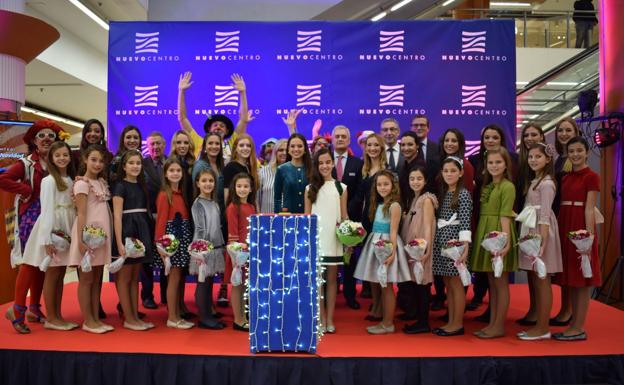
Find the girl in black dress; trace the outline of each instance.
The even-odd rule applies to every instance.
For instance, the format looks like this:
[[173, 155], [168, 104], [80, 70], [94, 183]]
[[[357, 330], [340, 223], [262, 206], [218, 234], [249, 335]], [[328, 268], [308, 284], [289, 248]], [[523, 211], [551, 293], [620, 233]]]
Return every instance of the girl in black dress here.
[[125, 244], [127, 238], [135, 238], [141, 241], [146, 249], [145, 256], [136, 258], [126, 258], [123, 266], [116, 276], [116, 286], [121, 306], [125, 319], [123, 326], [131, 330], [146, 330], [155, 326], [151, 323], [142, 321], [138, 315], [138, 284], [139, 272], [142, 263], [147, 263], [151, 257], [152, 234], [153, 228], [148, 207], [147, 191], [142, 168], [142, 154], [137, 150], [131, 150], [124, 153], [121, 159], [118, 170], [118, 180], [113, 189], [113, 219], [115, 238], [115, 243], [120, 258], [126, 255]]

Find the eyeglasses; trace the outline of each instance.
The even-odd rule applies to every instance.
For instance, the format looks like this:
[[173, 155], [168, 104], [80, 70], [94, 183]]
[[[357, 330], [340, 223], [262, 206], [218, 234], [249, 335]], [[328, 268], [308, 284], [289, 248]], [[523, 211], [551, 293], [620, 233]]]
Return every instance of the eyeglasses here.
[[56, 133], [52, 133], [38, 132], [36, 135], [37, 138], [41, 139], [45, 139], [46, 137], [49, 139], [55, 139], [56, 137]]

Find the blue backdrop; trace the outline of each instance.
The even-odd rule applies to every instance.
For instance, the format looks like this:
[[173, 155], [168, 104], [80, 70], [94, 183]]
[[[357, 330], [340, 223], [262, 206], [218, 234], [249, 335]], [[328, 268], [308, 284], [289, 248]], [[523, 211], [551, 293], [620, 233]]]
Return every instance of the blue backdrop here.
[[239, 96], [231, 87], [231, 73], [240, 73], [247, 83], [249, 107], [257, 118], [248, 127], [257, 144], [269, 137], [287, 137], [287, 131], [282, 121], [288, 108], [304, 108], [298, 122], [299, 131], [309, 137], [313, 121], [319, 118], [324, 122], [321, 132], [329, 132], [337, 123], [350, 127], [353, 135], [365, 129], [378, 131], [382, 118], [395, 117], [403, 130], [408, 130], [412, 116], [423, 113], [430, 118], [434, 139], [449, 127], [461, 128], [469, 139], [478, 139], [481, 128], [490, 123], [498, 123], [515, 140], [515, 38], [513, 21], [473, 20], [469, 21], [306, 22], [115, 22], [110, 25], [109, 46], [108, 128], [112, 146], [116, 146], [118, 136], [125, 125], [135, 124], [145, 133], [155, 130], [162, 131], [168, 140], [179, 127], [177, 120], [177, 84], [181, 73], [192, 70], [194, 83], [186, 94], [188, 117], [201, 136], [206, 115], [223, 112], [237, 122]]

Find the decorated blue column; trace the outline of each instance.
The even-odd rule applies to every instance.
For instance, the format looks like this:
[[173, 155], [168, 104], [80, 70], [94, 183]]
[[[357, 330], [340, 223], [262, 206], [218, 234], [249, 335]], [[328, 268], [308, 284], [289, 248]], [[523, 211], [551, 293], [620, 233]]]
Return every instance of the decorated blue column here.
[[317, 217], [313, 215], [252, 215], [250, 219], [249, 306], [250, 348], [252, 353], [282, 351], [315, 353], [319, 334], [318, 326], [319, 316], [319, 287], [322, 282], [320, 262], [317, 255]]

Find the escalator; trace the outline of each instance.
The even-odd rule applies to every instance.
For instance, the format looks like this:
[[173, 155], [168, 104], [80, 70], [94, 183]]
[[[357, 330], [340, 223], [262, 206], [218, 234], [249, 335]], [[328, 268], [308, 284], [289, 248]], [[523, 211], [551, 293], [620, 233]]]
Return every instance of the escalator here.
[[534, 122], [542, 126], [545, 132], [552, 130], [557, 122], [564, 117], [574, 117], [580, 113], [577, 104], [578, 94], [583, 91], [592, 89], [598, 91], [599, 87], [599, 52], [598, 45], [593, 46], [557, 66], [530, 82], [525, 86], [517, 91], [517, 128], [529, 122]]

